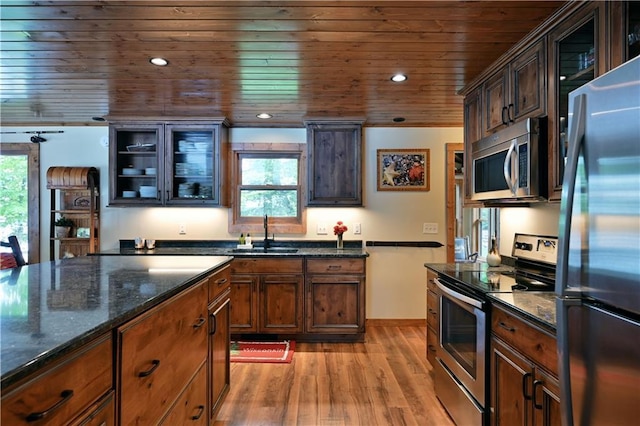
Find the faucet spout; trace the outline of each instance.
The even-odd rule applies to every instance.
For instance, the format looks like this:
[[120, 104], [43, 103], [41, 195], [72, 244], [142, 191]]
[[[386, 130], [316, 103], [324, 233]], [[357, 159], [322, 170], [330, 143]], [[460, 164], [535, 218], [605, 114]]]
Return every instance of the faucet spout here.
[[265, 252], [269, 247], [268, 230], [268, 215], [265, 214], [264, 216], [263, 223], [265, 233], [264, 240], [264, 248]]

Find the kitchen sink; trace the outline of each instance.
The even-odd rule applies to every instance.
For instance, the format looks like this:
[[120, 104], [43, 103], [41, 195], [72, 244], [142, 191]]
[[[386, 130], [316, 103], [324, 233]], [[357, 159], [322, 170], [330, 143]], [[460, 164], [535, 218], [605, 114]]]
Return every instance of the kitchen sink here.
[[231, 251], [237, 253], [292, 253], [296, 253], [299, 249], [295, 248], [279, 247], [271, 247], [266, 249], [262, 248], [256, 248], [248, 249], [236, 248]]

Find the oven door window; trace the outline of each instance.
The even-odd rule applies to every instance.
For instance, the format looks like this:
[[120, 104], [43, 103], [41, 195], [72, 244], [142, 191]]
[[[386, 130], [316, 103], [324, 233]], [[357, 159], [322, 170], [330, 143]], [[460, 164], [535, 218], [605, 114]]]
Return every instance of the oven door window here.
[[473, 313], [466, 310], [451, 301], [445, 297], [441, 297], [441, 345], [457, 362], [470, 376], [476, 379], [477, 365], [477, 318]]

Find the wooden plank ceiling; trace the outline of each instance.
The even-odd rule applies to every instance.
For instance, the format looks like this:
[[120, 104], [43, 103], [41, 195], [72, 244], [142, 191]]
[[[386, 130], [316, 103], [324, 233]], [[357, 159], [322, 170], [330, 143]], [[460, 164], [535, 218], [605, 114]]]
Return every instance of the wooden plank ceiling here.
[[[463, 125], [462, 99], [456, 92], [566, 2], [558, 1], [182, 1], [1, 1], [0, 108], [2, 125], [61, 125], [96, 124], [91, 117], [227, 117], [235, 127], [300, 127], [307, 118], [363, 118], [366, 126], [390, 126], [435, 127]], [[158, 68], [148, 63], [151, 57], [165, 57], [170, 65]], [[404, 83], [392, 83], [389, 78], [398, 71], [409, 76]], [[274, 115], [267, 121], [255, 118], [263, 111]], [[395, 117], [404, 117], [404, 123], [394, 123]]]

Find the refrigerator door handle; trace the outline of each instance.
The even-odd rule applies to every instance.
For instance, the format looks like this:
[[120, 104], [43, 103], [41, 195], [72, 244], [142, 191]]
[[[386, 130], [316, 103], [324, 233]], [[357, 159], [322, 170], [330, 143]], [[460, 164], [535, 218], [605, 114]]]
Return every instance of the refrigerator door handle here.
[[573, 414], [572, 410], [573, 406], [571, 391], [571, 376], [569, 354], [568, 309], [572, 306], [581, 306], [581, 299], [572, 299], [557, 297], [556, 302], [557, 330], [557, 343], [559, 363], [559, 376], [560, 390], [561, 412], [562, 426], [573, 426]]
[[556, 276], [556, 294], [561, 296], [576, 295], [566, 291], [568, 272], [569, 240], [574, 197], [574, 193], [580, 149], [584, 141], [586, 114], [586, 94], [580, 94], [574, 98], [573, 113], [568, 143], [569, 148], [562, 189], [562, 200], [560, 216], [559, 231], [558, 254]]

